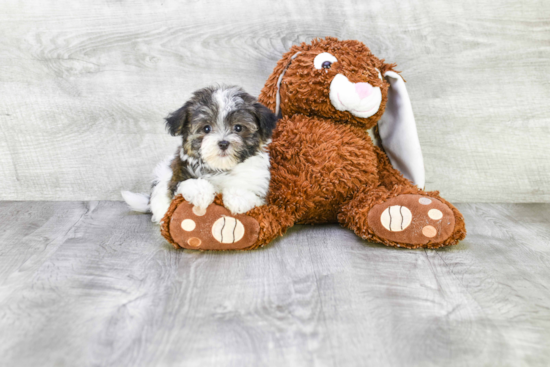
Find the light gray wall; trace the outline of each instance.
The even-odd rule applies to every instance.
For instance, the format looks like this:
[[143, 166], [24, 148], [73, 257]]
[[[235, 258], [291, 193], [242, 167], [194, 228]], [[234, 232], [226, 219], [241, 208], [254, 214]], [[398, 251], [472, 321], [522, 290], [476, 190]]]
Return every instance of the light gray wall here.
[[550, 1], [424, 1], [383, 1], [280, 0], [273, 2], [247, 1], [68, 1], [2, 1], [0, 7], [0, 200], [59, 200], [120, 199], [119, 189], [148, 190], [150, 173], [156, 162], [173, 151], [179, 141], [164, 132], [163, 116], [180, 106], [193, 90], [212, 83], [239, 84], [253, 94], [258, 94], [279, 57], [293, 44], [328, 35], [363, 41], [380, 57], [397, 64], [405, 77], [416, 116], [427, 169], [427, 189], [439, 189], [445, 197], [455, 202], [482, 201], [524, 202], [550, 202]]

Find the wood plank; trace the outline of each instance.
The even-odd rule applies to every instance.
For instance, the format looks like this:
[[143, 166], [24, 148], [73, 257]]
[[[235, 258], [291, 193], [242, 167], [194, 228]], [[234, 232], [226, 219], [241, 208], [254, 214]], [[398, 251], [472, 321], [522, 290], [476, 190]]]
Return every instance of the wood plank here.
[[92, 365], [111, 366], [214, 366], [241, 366], [246, 365], [291, 366], [417, 365], [422, 366], [520, 365], [545, 366], [550, 358], [550, 291], [550, 246], [550, 204], [459, 204], [469, 228], [468, 238], [456, 247], [440, 250], [404, 250], [371, 244], [338, 226], [298, 226], [266, 248], [250, 252], [206, 253], [174, 250], [161, 236], [148, 215], [130, 213], [122, 202], [0, 202], [0, 355], [4, 364], [22, 366]]
[[182, 104], [194, 89], [213, 83], [239, 84], [256, 95], [281, 55], [293, 44], [329, 35], [363, 41], [379, 56], [397, 64], [407, 81], [416, 116], [427, 169], [427, 188], [440, 190], [445, 197], [454, 202], [550, 202], [550, 151], [547, 147], [550, 130], [550, 47], [550, 3], [532, 0], [438, 2], [418, 1], [330, 1], [300, 2], [281, 0], [275, 3], [246, 0], [218, 2], [136, 0], [120, 2], [26, 1], [5, 0], [0, 6], [0, 176], [3, 182], [0, 200], [120, 200], [119, 190], [148, 191], [151, 168], [164, 156], [172, 153], [179, 140], [165, 134], [162, 118]]

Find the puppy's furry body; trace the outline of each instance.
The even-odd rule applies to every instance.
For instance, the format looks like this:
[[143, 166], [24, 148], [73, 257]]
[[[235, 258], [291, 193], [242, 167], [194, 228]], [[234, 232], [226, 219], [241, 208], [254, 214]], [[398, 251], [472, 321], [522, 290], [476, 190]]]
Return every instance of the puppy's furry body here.
[[238, 87], [210, 87], [196, 91], [190, 100], [166, 119], [167, 128], [172, 135], [182, 135], [182, 144], [177, 150], [175, 155], [168, 157], [155, 167], [153, 184], [151, 195], [137, 194], [126, 191], [122, 192], [124, 199], [133, 210], [153, 213], [152, 220], [157, 223], [161, 221], [175, 195], [182, 194], [185, 199], [201, 209], [206, 209], [213, 201], [217, 193], [222, 193], [225, 207], [235, 214], [244, 213], [253, 208], [263, 204], [269, 187], [270, 175], [269, 155], [267, 149], [277, 119], [275, 115], [251, 96]]

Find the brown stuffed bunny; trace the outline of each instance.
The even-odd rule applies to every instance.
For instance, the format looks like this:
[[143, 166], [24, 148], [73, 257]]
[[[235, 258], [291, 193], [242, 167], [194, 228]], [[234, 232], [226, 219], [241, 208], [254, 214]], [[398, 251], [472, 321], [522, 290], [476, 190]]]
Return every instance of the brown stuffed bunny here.
[[[414, 248], [435, 248], [455, 244], [466, 236], [464, 218], [456, 208], [434, 192], [424, 192], [424, 168], [412, 110], [403, 79], [393, 70], [394, 66], [376, 58], [365, 45], [358, 41], [340, 41], [331, 37], [292, 47], [280, 60], [263, 88], [259, 100], [281, 117], [276, 128], [269, 148], [271, 159], [271, 183], [266, 205], [254, 208], [244, 215], [233, 215], [224, 207], [220, 197], [205, 212], [198, 212], [180, 196], [175, 199], [163, 220], [162, 233], [175, 247], [210, 250], [253, 249], [267, 244], [295, 224], [339, 223], [352, 230], [363, 239], [391, 246]], [[368, 129], [376, 139], [374, 144]], [[197, 225], [185, 226], [190, 221]]]

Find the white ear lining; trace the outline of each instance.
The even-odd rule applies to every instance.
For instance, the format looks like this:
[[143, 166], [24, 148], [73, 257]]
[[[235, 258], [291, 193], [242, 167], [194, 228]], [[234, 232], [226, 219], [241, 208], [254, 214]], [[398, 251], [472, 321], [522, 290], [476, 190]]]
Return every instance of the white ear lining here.
[[279, 117], [280, 109], [280, 85], [283, 77], [291, 63], [301, 52], [298, 52], [292, 56], [289, 62], [285, 68], [282, 72], [278, 79], [276, 87], [277, 88], [276, 93], [276, 98], [275, 115]]
[[423, 159], [415, 121], [409, 96], [404, 81], [399, 74], [392, 71], [387, 71], [383, 76], [389, 81], [390, 85], [385, 111], [378, 124], [381, 143], [393, 167], [400, 171], [404, 177], [410, 180], [420, 188], [424, 188], [425, 184], [425, 173]]

